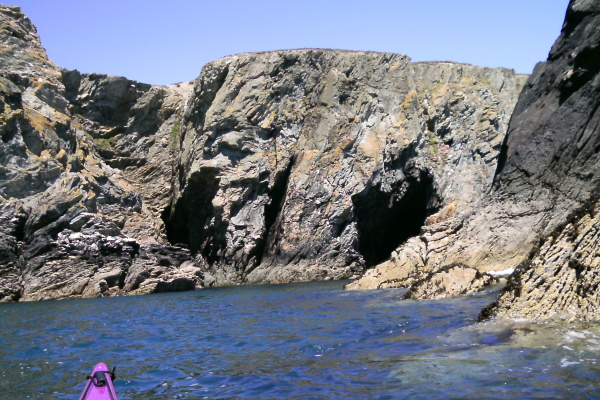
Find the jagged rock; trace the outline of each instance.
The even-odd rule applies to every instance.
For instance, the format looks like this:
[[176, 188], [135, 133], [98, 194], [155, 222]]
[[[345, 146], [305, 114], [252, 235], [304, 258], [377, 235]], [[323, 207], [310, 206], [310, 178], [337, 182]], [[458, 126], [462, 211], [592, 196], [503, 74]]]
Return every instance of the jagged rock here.
[[[195, 83], [159, 87], [110, 76], [61, 70], [49, 62], [32, 24], [16, 7], [0, 7], [7, 48], [0, 58], [18, 55], [0, 62], [1, 140], [0, 145], [0, 220], [8, 220], [8, 213], [19, 209], [16, 221], [0, 232], [7, 237], [0, 256], [3, 298], [28, 300], [177, 290], [205, 285], [338, 279], [356, 276], [366, 268], [384, 261], [405, 273], [410, 265], [423, 264], [422, 273], [429, 273], [459, 242], [453, 241], [466, 217], [478, 210], [489, 188], [508, 120], [525, 77], [511, 71], [444, 62], [412, 64], [406, 55], [328, 50], [298, 50], [236, 55], [207, 64]], [[382, 288], [392, 286], [395, 279], [383, 274]]]
[[16, 72], [19, 76], [32, 77], [36, 77], [51, 81], [56, 78], [56, 67], [48, 58], [45, 49], [43, 48], [35, 27], [29, 19], [21, 10], [20, 7], [0, 5], [0, 44], [0, 70], [3, 75], [12, 72]]
[[[106, 236], [93, 229], [88, 232], [75, 232], [64, 230], [58, 233], [56, 241], [45, 241], [42, 246], [38, 247], [36, 253], [31, 254], [24, 273], [26, 277], [23, 290], [23, 296], [21, 300], [26, 301], [80, 297], [93, 297], [106, 294], [109, 289], [122, 287], [129, 265], [138, 251], [139, 246], [135, 240], [112, 236]], [[38, 242], [43, 239], [38, 236]]]
[[168, 246], [147, 245], [142, 247], [140, 254], [133, 262], [124, 283], [123, 291], [138, 294], [142, 294], [162, 292], [191, 290], [202, 287], [204, 278], [202, 261], [194, 262], [188, 249]]
[[571, 0], [562, 32], [545, 63], [540, 63], [525, 85], [505, 136], [507, 123], [525, 78], [511, 71], [451, 63], [413, 63], [404, 55], [326, 50], [300, 50], [236, 55], [207, 64], [196, 82], [159, 88], [118, 77], [61, 70], [49, 61], [33, 25], [18, 7], [0, 6], [0, 295], [0, 301], [35, 300], [184, 290], [213, 285], [347, 278], [375, 265], [348, 288], [412, 287], [408, 295], [415, 298], [438, 297], [477, 290], [493, 279], [482, 272], [518, 268], [498, 301], [484, 312], [482, 317], [598, 319], [598, 251], [599, 127], [600, 9], [597, 1]]
[[396, 54], [314, 50], [294, 50], [231, 56], [206, 65], [196, 84], [182, 123], [181, 154], [171, 205], [164, 217], [170, 242], [183, 243], [206, 258], [214, 284], [281, 282], [349, 277], [388, 258], [397, 245], [418, 233], [427, 216], [451, 204], [457, 217], [471, 212], [489, 187], [507, 122], [524, 78], [511, 71], [448, 63], [410, 63], [408, 57]]
[[598, 287], [600, 280], [600, 216], [600, 202], [572, 217], [570, 222], [547, 238], [541, 246], [529, 259], [522, 263], [513, 275], [497, 301], [481, 312], [481, 319], [494, 317], [543, 321], [551, 319], [582, 320], [594, 321], [600, 319], [600, 294]]
[[153, 244], [140, 245], [135, 239], [115, 236], [108, 236], [100, 232], [96, 222], [91, 229], [85, 228], [80, 232], [65, 230], [59, 233], [56, 241], [47, 244], [47, 248], [28, 263], [25, 272], [26, 279], [21, 300], [25, 301], [132, 294], [143, 294], [167, 291], [193, 290], [202, 286], [202, 266], [193, 260], [188, 249]]
[[[598, 79], [600, 68], [597, 51], [600, 39], [596, 28], [600, 22], [600, 11], [594, 2], [573, 1], [570, 5], [561, 35], [554, 46], [547, 63], [539, 67], [524, 106], [531, 104], [535, 106], [533, 112], [522, 111], [517, 120], [519, 124], [514, 140], [507, 142], [507, 152], [502, 183], [510, 188], [518, 184], [527, 187], [535, 187], [536, 176], [543, 184], [536, 191], [551, 199], [552, 210], [544, 212], [545, 234], [550, 229], [556, 230], [547, 237], [542, 236], [542, 244], [539, 250], [534, 247], [532, 255], [522, 263], [497, 302], [482, 311], [482, 318], [498, 317], [523, 318], [541, 321], [553, 318], [591, 320], [599, 320], [597, 248], [598, 236], [597, 208], [598, 170]], [[539, 139], [545, 151], [524, 168], [525, 175], [520, 177], [516, 171], [521, 160], [518, 151], [528, 154], [532, 151], [526, 145], [527, 133], [540, 137], [539, 132], [527, 130], [529, 121], [543, 125], [546, 131]], [[543, 109], [552, 104], [551, 115], [546, 114]], [[549, 118], [545, 123], [538, 122], [543, 118]]]
[[5, 301], [15, 301], [19, 299], [21, 295], [21, 276], [20, 269], [24, 260], [19, 255], [19, 241], [23, 234], [20, 229], [26, 216], [19, 201], [9, 200], [7, 201], [0, 201], [0, 260], [3, 260], [0, 264], [0, 302]]
[[[490, 196], [482, 202], [473, 214], [464, 216], [462, 229], [448, 234], [445, 240], [449, 244], [442, 253], [431, 254], [422, 245], [412, 257], [419, 260], [427, 259], [426, 266], [414, 262], [415, 268], [435, 271], [445, 266], [457, 263], [473, 267], [483, 272], [493, 270], [511, 270], [523, 263], [542, 239], [564, 224], [569, 216], [593, 200], [600, 183], [598, 151], [600, 144], [598, 130], [599, 52], [600, 34], [597, 28], [600, 23], [596, 2], [572, 0], [569, 6], [562, 32], [551, 50], [547, 62], [538, 64], [525, 86], [513, 113], [507, 135], [499, 155], [499, 162]], [[392, 263], [391, 268], [382, 265], [355, 286], [376, 286], [399, 277]], [[519, 308], [519, 290], [513, 292], [514, 302], [502, 301], [503, 311], [496, 308], [498, 314], [509, 315], [510, 303], [528, 318], [527, 307]], [[577, 309], [576, 301], [568, 297], [569, 290], [559, 290], [562, 301], [544, 303], [550, 315], [564, 301]], [[416, 247], [407, 245], [395, 251], [403, 255]], [[559, 295], [553, 289], [546, 288], [549, 299]], [[531, 272], [528, 279], [536, 280], [536, 272]], [[382, 278], [375, 281], [368, 279], [375, 274]]]
[[146, 292], [198, 287], [200, 281], [196, 265], [189, 251], [181, 251], [187, 261], [186, 267], [174, 274], [171, 267], [151, 264], [158, 260], [144, 256], [148, 245], [164, 246], [166, 253], [173, 252], [165, 239], [161, 214], [167, 203], [177, 137], [174, 127], [183, 111], [189, 85], [181, 84], [177, 87], [158, 87], [139, 83], [123, 78], [61, 70], [49, 61], [33, 26], [18, 7], [0, 6], [0, 116], [0, 238], [0, 301], [36, 300], [121, 294], [131, 266], [144, 265], [158, 281], [153, 289], [149, 283]]
[[405, 287], [410, 287], [409, 291], [402, 297], [405, 299], [439, 299], [480, 291], [496, 281], [492, 276], [479, 272], [476, 268], [468, 267], [461, 265], [451, 265], [430, 273], [421, 279], [416, 281], [411, 277], [410, 281], [405, 284], [399, 283]]
[[[514, 268], [524, 260], [539, 240], [553, 232], [574, 211], [586, 204], [596, 194], [600, 180], [600, 164], [597, 151], [600, 141], [598, 133], [598, 74], [600, 70], [599, 53], [600, 34], [597, 29], [600, 16], [594, 10], [593, 2], [571, 1], [561, 35], [553, 46], [546, 63], [539, 63], [523, 90], [514, 112], [506, 139], [499, 157], [499, 163], [494, 182], [494, 190], [489, 206], [465, 224], [465, 229], [456, 240], [464, 248], [462, 258], [470, 260], [469, 265], [480, 263], [496, 269]], [[450, 251], [458, 251], [457, 246]]]
[[[538, 65], [520, 99], [502, 152], [496, 181], [499, 190], [514, 203], [521, 204], [530, 216], [520, 220], [533, 220], [533, 234], [509, 230], [513, 241], [521, 242], [523, 248], [532, 252], [531, 257], [521, 257], [522, 263], [498, 301], [482, 313], [482, 319], [494, 316], [540, 320], [555, 318], [599, 320], [599, 300], [596, 293], [600, 280], [597, 259], [597, 197], [600, 181], [600, 160], [597, 153], [600, 143], [599, 125], [600, 55], [600, 9], [595, 1], [572, 0], [569, 5], [561, 34], [554, 45], [545, 64]], [[537, 250], [540, 240], [544, 244]]]
[[450, 205], [431, 217], [429, 222], [442, 220], [434, 224], [423, 227], [421, 235], [411, 238], [407, 242], [391, 255], [390, 259], [365, 272], [360, 278], [348, 284], [345, 288], [349, 290], [380, 289], [390, 288], [409, 287], [415, 282], [423, 279], [434, 271], [428, 261], [431, 256], [442, 253], [449, 247], [448, 239], [462, 227], [462, 219], [449, 217], [454, 206]]

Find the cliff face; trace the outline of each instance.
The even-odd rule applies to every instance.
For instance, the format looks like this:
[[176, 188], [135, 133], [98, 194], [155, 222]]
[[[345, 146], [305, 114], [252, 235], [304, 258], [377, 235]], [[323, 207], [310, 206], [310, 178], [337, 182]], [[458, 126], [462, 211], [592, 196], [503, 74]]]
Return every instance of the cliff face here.
[[434, 230], [447, 218], [472, 213], [490, 187], [497, 156], [511, 112], [524, 80], [512, 71], [448, 63], [412, 63], [403, 55], [325, 50], [297, 50], [232, 56], [206, 65], [195, 84], [194, 93], [182, 122], [181, 153], [171, 206], [165, 215], [168, 238], [185, 244], [208, 260], [207, 282], [219, 284], [274, 282], [348, 278], [388, 258], [396, 247], [418, 232], [427, 220]]
[[0, 7], [0, 301], [33, 300], [194, 289], [203, 285], [304, 281], [362, 276], [349, 288], [412, 287], [407, 296], [415, 298], [440, 297], [479, 289], [493, 280], [484, 272], [517, 269], [497, 302], [482, 312], [482, 317], [598, 319], [598, 272], [599, 182], [600, 4], [595, 0], [571, 0], [562, 32], [545, 63], [539, 63], [514, 106], [526, 78], [511, 71], [451, 63], [413, 63], [403, 55], [329, 50], [298, 50], [236, 55], [207, 64], [197, 81], [160, 88], [117, 77], [62, 70], [49, 61], [31, 22], [17, 7]]
[[206, 285], [349, 278], [398, 254], [396, 248], [424, 229], [439, 253], [448, 248], [447, 233], [459, 230], [462, 220], [480, 207], [489, 190], [508, 121], [525, 77], [504, 69], [491, 69], [452, 63], [412, 63], [403, 55], [329, 50], [300, 50], [236, 55], [207, 64], [196, 82], [163, 87], [146, 85], [123, 78], [61, 70], [49, 61], [33, 26], [17, 7], [0, 6], [0, 97], [2, 109], [0, 133], [0, 301], [49, 299], [192, 289]]
[[160, 213], [167, 201], [164, 191], [168, 188], [173, 147], [172, 130], [183, 107], [183, 95], [175, 88], [154, 87], [120, 78], [94, 74], [82, 75], [75, 71], [61, 71], [49, 61], [32, 24], [18, 7], [0, 6], [0, 35], [2, 44], [0, 56], [0, 105], [2, 109], [0, 131], [0, 280], [0, 301], [96, 296], [131, 291], [148, 292], [182, 286], [190, 289], [201, 282], [188, 250], [170, 247], [160, 233]]
[[[596, 320], [600, 317], [597, 298], [598, 276], [597, 244], [598, 240], [598, 192], [600, 160], [597, 153], [600, 148], [599, 124], [600, 86], [600, 4], [596, 1], [572, 0], [569, 6], [562, 32], [553, 47], [546, 62], [538, 65], [526, 84], [515, 108], [500, 154], [492, 192], [480, 205], [473, 215], [457, 219], [443, 232], [425, 229], [393, 253], [391, 259], [369, 271], [350, 287], [358, 288], [415, 286], [412, 288], [435, 286], [431, 280], [443, 273], [447, 275], [448, 266], [458, 265], [475, 268], [481, 271], [517, 269], [499, 300], [481, 314], [486, 318], [493, 316], [542, 320], [558, 316], [563, 318]], [[439, 242], [449, 243], [443, 253], [436, 250]], [[438, 285], [431, 293], [437, 294], [441, 290]], [[478, 288], [476, 277], [473, 281], [473, 288]]]
[[552, 48], [547, 62], [538, 66], [529, 81], [517, 105], [501, 155], [501, 161], [495, 181], [498, 191], [520, 203], [532, 204], [530, 212], [542, 221], [541, 240], [520, 266], [497, 302], [483, 313], [484, 317], [494, 316], [543, 320], [555, 317], [570, 319], [598, 320], [600, 316], [598, 293], [599, 276], [598, 249], [600, 222], [598, 196], [600, 177], [600, 96], [600, 3], [596, 1], [572, 0], [569, 6], [561, 34]]

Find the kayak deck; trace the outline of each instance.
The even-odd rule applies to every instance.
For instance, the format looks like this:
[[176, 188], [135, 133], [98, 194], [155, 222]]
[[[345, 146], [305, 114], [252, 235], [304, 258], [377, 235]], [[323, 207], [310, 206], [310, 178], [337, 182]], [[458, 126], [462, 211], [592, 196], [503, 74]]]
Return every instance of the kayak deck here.
[[94, 368], [86, 383], [84, 390], [79, 399], [80, 400], [118, 400], [113, 383], [114, 375], [104, 363], [98, 363]]

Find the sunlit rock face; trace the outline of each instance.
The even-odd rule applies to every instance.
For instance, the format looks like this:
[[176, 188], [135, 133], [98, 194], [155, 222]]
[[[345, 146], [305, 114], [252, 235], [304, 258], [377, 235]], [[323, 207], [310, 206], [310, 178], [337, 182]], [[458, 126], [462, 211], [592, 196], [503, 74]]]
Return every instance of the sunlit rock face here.
[[485, 68], [447, 62], [411, 63], [408, 57], [396, 54], [311, 49], [235, 55], [205, 65], [197, 81], [164, 87], [147, 85], [119, 77], [62, 70], [49, 61], [31, 21], [16, 7], [1, 6], [0, 97], [2, 109], [0, 131], [0, 301], [87, 297], [188, 289], [209, 285], [337, 279], [359, 276], [366, 268], [396, 259], [399, 247], [425, 232], [433, 237], [428, 250], [442, 252], [449, 244], [441, 232], [457, 230], [464, 217], [473, 213], [487, 196], [510, 115], [526, 78], [510, 70]]
[[181, 152], [171, 205], [164, 215], [169, 241], [185, 244], [206, 259], [211, 283], [222, 284], [294, 281], [349, 278], [389, 258], [397, 247], [419, 233], [425, 224], [434, 225], [472, 213], [490, 189], [497, 158], [511, 113], [525, 78], [507, 69], [492, 69], [452, 63], [411, 63], [408, 57], [399, 54], [316, 50], [293, 50], [232, 56], [207, 64], [194, 86], [194, 92], [182, 121]]
[[[354, 288], [414, 286], [428, 287], [427, 279], [437, 279], [451, 264], [477, 268], [481, 272], [489, 271], [516, 270], [498, 301], [482, 312], [482, 318], [503, 317], [545, 320], [552, 318], [598, 320], [600, 308], [597, 289], [600, 282], [598, 259], [598, 193], [600, 178], [599, 92], [600, 88], [600, 7], [597, 1], [571, 1], [562, 30], [545, 63], [539, 63], [524, 87], [514, 111], [500, 154], [491, 192], [470, 216], [450, 219], [436, 230], [425, 226], [420, 234], [395, 250], [390, 259], [364, 274], [362, 278], [349, 286]], [[433, 296], [439, 296], [438, 285], [431, 292]]]
[[0, 301], [33, 300], [111, 295], [127, 292], [147, 292], [195, 287], [201, 285], [201, 271], [194, 262], [189, 250], [169, 246], [162, 232], [161, 212], [167, 204], [174, 149], [173, 130], [183, 109], [186, 87], [155, 87], [118, 77], [61, 70], [49, 61], [31, 22], [18, 7], [0, 6], [0, 109]]
[[348, 286], [355, 289], [414, 286], [409, 293], [416, 298], [439, 297], [476, 290], [493, 280], [485, 272], [517, 270], [497, 302], [482, 313], [482, 319], [492, 316], [537, 319], [598, 319], [598, 197], [599, 171], [600, 5], [594, 0], [571, 0], [562, 32], [545, 63], [540, 63], [530, 78], [505, 69], [491, 69], [447, 62], [415, 63], [400, 54], [309, 49], [235, 55], [207, 64], [196, 82], [162, 87], [139, 83], [124, 78], [62, 70], [49, 61], [32, 22], [16, 7], [0, 7], [0, 301], [87, 297], [193, 289], [204, 286], [249, 283], [271, 283], [360, 277]]

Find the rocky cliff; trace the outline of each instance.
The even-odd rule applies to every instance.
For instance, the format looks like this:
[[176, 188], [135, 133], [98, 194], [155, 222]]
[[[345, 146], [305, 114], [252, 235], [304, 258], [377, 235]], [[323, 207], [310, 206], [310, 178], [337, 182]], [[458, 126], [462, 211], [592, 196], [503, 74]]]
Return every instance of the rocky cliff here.
[[532, 252], [522, 262], [497, 302], [482, 313], [483, 318], [493, 316], [545, 320], [551, 318], [598, 320], [600, 316], [598, 289], [600, 282], [598, 251], [599, 235], [600, 133], [600, 2], [587, 0], [571, 0], [561, 34], [552, 48], [547, 62], [537, 67], [519, 100], [501, 154], [495, 181], [498, 191], [518, 204], [527, 206], [532, 219], [539, 227], [539, 241], [529, 248]]
[[[562, 32], [551, 50], [547, 61], [538, 65], [526, 84], [516, 106], [500, 154], [492, 191], [473, 215], [455, 219], [444, 232], [431, 232], [427, 228], [393, 253], [391, 259], [366, 273], [363, 278], [352, 284], [354, 288], [414, 286], [412, 292], [423, 293], [416, 288], [434, 285], [437, 290], [428, 290], [436, 297], [442, 289], [431, 282], [453, 265], [485, 271], [517, 270], [497, 303], [486, 309], [481, 317], [498, 316], [541, 320], [557, 316], [570, 319], [598, 319], [597, 203], [600, 165], [598, 155], [600, 147], [598, 115], [600, 75], [600, 5], [599, 1], [571, 0]], [[480, 277], [473, 275], [472, 287], [465, 283], [463, 292], [479, 288]], [[450, 243], [442, 254], [434, 250], [438, 241]]]
[[485, 68], [451, 63], [412, 63], [403, 55], [327, 50], [296, 50], [231, 56], [206, 65], [194, 86], [194, 92], [183, 118], [180, 141], [181, 151], [171, 204], [164, 217], [170, 242], [184, 243], [207, 260], [206, 281], [220, 285], [246, 282], [263, 283], [349, 278], [389, 258], [394, 250], [428, 223], [431, 230], [446, 229], [446, 219], [471, 214], [489, 190], [498, 155], [510, 115], [525, 78], [510, 70]]
[[17, 7], [0, 7], [0, 301], [33, 300], [186, 290], [208, 285], [284, 282], [358, 277], [349, 288], [410, 287], [407, 298], [442, 297], [477, 290], [501, 275], [516, 268], [499, 300], [482, 312], [482, 317], [598, 319], [599, 138], [600, 3], [596, 0], [571, 0], [561, 34], [545, 63], [540, 63], [528, 80], [510, 70], [485, 68], [447, 62], [411, 63], [408, 57], [396, 54], [307, 49], [235, 55], [207, 64], [196, 82], [162, 87], [143, 84], [124, 78], [62, 70], [49, 61], [31, 22]]
[[182, 87], [165, 88], [141, 84], [123, 78], [61, 70], [49, 61], [32, 24], [18, 7], [0, 6], [0, 105], [2, 109], [0, 131], [0, 288], [0, 301], [61, 298], [193, 288], [201, 283], [200, 270], [187, 249], [169, 246], [161, 233], [160, 213], [168, 201], [168, 190], [178, 117], [184, 111]]
[[0, 98], [2, 102], [0, 160], [0, 301], [34, 300], [192, 289], [200, 286], [348, 278], [398, 255], [397, 248], [422, 231], [431, 236], [428, 251], [442, 254], [451, 244], [445, 236], [460, 229], [462, 221], [481, 207], [489, 191], [511, 113], [526, 77], [509, 70], [485, 68], [447, 62], [411, 63], [408, 57], [396, 54], [311, 49], [235, 55], [207, 64], [196, 82], [163, 87], [142, 84], [124, 78], [62, 70], [49, 61], [31, 22], [17, 7], [0, 6]]

